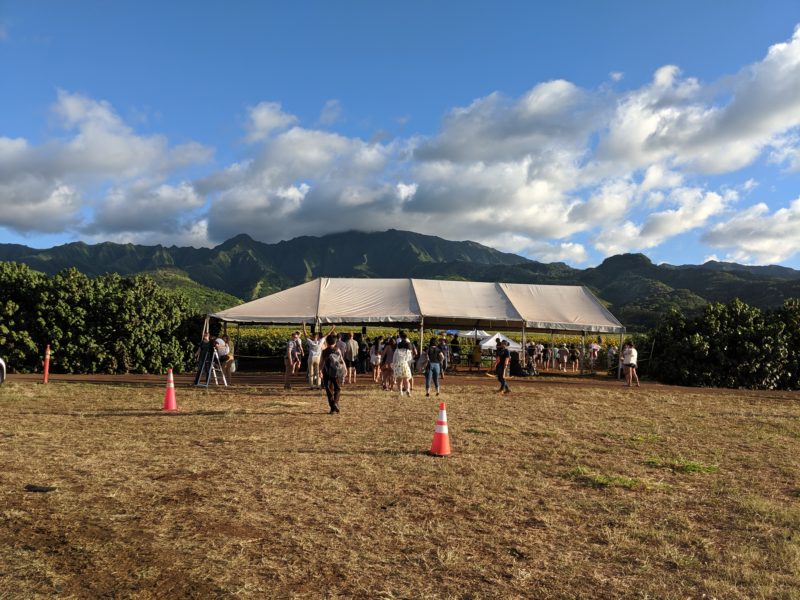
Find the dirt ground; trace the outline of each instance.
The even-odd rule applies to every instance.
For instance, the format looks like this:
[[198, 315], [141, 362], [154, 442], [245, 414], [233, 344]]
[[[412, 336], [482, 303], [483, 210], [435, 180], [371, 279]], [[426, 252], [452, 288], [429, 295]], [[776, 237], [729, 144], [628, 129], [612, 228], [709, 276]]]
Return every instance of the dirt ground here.
[[[796, 393], [688, 389], [646, 384], [630, 390], [612, 378], [556, 376], [511, 381], [512, 395], [496, 396], [492, 377], [466, 374], [445, 378], [442, 396], [425, 398], [420, 378], [411, 398], [379, 390], [368, 379], [345, 387], [341, 415], [328, 415], [324, 396], [296, 379], [291, 391], [283, 391], [281, 374], [237, 374], [231, 388], [195, 388], [187, 374], [176, 377], [177, 414], [163, 412], [164, 376], [53, 376], [47, 386], [37, 376], [11, 376], [0, 392], [0, 598], [799, 598], [800, 585], [800, 404]], [[452, 457], [428, 456], [440, 399], [447, 402]]]

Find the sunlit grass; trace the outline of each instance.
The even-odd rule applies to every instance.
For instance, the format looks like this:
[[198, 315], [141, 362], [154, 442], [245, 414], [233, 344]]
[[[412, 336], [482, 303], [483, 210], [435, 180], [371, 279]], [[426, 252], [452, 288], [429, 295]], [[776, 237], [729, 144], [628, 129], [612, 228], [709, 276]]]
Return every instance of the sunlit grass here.
[[[208, 390], [177, 386], [178, 414], [163, 413], [163, 387], [57, 383], [46, 386], [10, 381], [0, 390], [0, 598], [88, 597], [529, 598], [636, 597], [793, 598], [800, 587], [800, 407], [793, 394], [646, 387], [632, 394], [616, 385], [577, 386], [537, 380], [529, 384], [515, 382], [513, 396], [500, 397], [483, 378], [447, 377], [441, 398], [403, 397], [368, 386], [344, 387], [341, 415], [329, 415], [323, 393], [298, 387], [286, 393], [278, 381]], [[440, 400], [446, 401], [453, 454], [448, 458], [428, 457]], [[27, 484], [57, 488], [49, 493], [25, 492]]]

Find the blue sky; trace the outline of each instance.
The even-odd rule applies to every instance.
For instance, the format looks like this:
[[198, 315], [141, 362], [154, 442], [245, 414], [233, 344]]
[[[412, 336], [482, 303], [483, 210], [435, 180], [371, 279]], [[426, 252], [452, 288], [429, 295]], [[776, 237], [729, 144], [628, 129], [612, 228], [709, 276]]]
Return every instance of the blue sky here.
[[800, 31], [800, 4], [786, 1], [557, 2], [50, 2], [3, 0], [0, 9], [0, 241], [44, 248], [74, 240], [212, 246], [242, 232], [266, 242], [353, 229], [378, 231], [393, 227], [459, 240], [470, 239], [542, 261], [562, 261], [585, 268], [619, 252], [643, 252], [659, 263], [701, 263], [709, 258], [800, 267]]

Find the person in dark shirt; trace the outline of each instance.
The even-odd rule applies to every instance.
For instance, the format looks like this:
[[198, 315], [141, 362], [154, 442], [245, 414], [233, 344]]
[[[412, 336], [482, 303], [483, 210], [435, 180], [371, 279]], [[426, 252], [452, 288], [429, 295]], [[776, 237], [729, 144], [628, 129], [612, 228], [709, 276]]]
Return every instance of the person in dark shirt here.
[[509, 394], [511, 391], [506, 381], [505, 376], [506, 368], [510, 360], [510, 352], [508, 346], [508, 342], [502, 342], [498, 340], [497, 351], [497, 356], [496, 375], [500, 384], [499, 394]]
[[[346, 369], [344, 359], [339, 349], [336, 344], [336, 337], [330, 333], [326, 339], [326, 347], [322, 352], [321, 359], [323, 384], [330, 408], [330, 414], [340, 413], [339, 403], [341, 388], [341, 380]], [[335, 369], [330, 368], [335, 365]]]
[[450, 342], [450, 352], [452, 367], [454, 371], [457, 369], [460, 359], [461, 352], [459, 339], [458, 334], [454, 334]]
[[209, 332], [203, 332], [202, 340], [195, 354], [195, 359], [197, 363], [197, 370], [194, 382], [194, 385], [199, 385], [203, 373], [208, 366], [211, 356], [211, 344]]

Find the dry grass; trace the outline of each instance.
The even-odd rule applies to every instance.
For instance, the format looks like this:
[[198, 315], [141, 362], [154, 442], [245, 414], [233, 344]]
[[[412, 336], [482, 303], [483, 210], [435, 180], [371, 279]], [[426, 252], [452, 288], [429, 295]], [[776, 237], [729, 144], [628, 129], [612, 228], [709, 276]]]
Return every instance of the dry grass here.
[[[304, 389], [284, 393], [278, 383], [210, 391], [178, 387], [179, 415], [162, 414], [163, 388], [157, 386], [8, 383], [0, 391], [0, 598], [184, 598], [242, 597], [417, 598], [798, 598], [800, 587], [800, 404], [793, 394], [695, 390], [652, 386], [633, 391], [610, 385], [587, 387], [538, 381], [501, 398], [484, 385], [459, 385], [450, 377], [445, 387], [453, 457], [427, 457], [437, 413], [435, 398], [401, 398], [365, 386], [346, 390], [340, 416], [328, 416], [322, 395]], [[51, 493], [25, 492], [26, 484], [56, 486]]]

